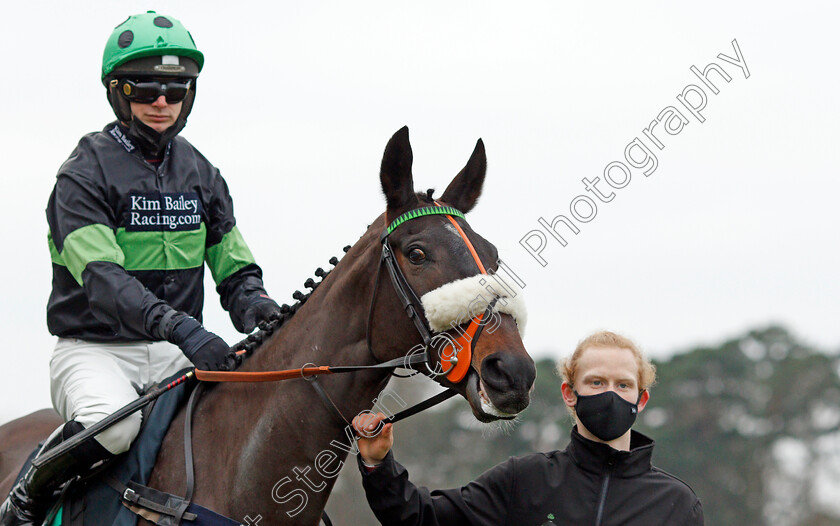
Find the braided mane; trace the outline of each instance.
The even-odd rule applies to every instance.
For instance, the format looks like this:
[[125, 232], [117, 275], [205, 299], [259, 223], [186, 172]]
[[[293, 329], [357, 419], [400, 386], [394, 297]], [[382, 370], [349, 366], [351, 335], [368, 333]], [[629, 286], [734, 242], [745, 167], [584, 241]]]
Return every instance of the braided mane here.
[[[326, 271], [319, 266], [314, 272], [315, 278], [320, 278], [317, 282], [312, 278], [307, 278], [303, 286], [311, 290], [307, 293], [303, 293], [299, 290], [295, 290], [292, 296], [296, 301], [293, 305], [282, 304], [280, 316], [268, 322], [260, 322], [258, 331], [250, 334], [232, 347], [234, 351], [245, 351], [245, 357], [249, 357], [266, 340], [292, 318], [331, 271]], [[421, 202], [434, 203], [433, 193], [435, 189], [429, 189], [425, 192], [418, 192], [417, 195]], [[334, 267], [338, 264], [339, 258], [334, 256], [328, 261]], [[351, 245], [343, 246], [343, 253], [350, 251]], [[238, 365], [241, 361], [241, 357], [237, 357]]]
[[[311, 290], [305, 294], [298, 289], [291, 295], [296, 301], [293, 305], [283, 304], [280, 308], [280, 315], [268, 322], [260, 322], [258, 331], [250, 334], [244, 339], [233, 346], [234, 351], [245, 351], [245, 357], [249, 356], [267, 339], [293, 317], [320, 284], [332, 270], [326, 271], [319, 266], [314, 272], [315, 278], [321, 278], [317, 281], [310, 277], [306, 279], [303, 286]], [[334, 256], [328, 261], [334, 268], [338, 264], [339, 258]], [[342, 250], [345, 254], [350, 250], [351, 246], [347, 245]]]

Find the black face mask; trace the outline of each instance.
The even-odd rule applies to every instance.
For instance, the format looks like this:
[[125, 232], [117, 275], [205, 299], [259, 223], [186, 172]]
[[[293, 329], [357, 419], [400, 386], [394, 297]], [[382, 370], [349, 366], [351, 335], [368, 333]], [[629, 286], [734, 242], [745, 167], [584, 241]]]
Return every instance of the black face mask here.
[[575, 406], [575, 411], [582, 425], [596, 437], [604, 441], [611, 441], [625, 434], [631, 427], [635, 421], [638, 411], [638, 403], [630, 403], [613, 391], [608, 391], [594, 395], [582, 396], [575, 391], [577, 402]]

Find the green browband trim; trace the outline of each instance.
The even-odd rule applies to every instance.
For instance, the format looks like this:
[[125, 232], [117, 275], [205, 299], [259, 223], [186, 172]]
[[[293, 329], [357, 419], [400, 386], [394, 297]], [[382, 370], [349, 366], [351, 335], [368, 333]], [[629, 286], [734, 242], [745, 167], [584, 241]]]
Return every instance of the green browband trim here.
[[434, 215], [447, 215], [460, 217], [465, 219], [464, 213], [450, 206], [434, 206], [432, 207], [426, 207], [412, 210], [401, 215], [392, 222], [387, 228], [383, 236], [383, 237], [389, 235], [400, 225], [410, 220], [425, 216]]

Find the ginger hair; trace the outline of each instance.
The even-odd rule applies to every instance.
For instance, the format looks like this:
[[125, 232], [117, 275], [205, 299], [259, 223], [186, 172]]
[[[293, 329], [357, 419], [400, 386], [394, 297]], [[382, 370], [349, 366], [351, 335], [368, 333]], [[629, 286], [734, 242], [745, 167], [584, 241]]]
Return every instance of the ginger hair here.
[[638, 387], [640, 393], [650, 388], [656, 382], [656, 368], [633, 341], [626, 337], [610, 331], [598, 331], [580, 341], [572, 355], [559, 364], [557, 368], [558, 374], [573, 387], [577, 378], [579, 360], [585, 350], [591, 348], [598, 348], [615, 347], [630, 350], [635, 356], [638, 366]]

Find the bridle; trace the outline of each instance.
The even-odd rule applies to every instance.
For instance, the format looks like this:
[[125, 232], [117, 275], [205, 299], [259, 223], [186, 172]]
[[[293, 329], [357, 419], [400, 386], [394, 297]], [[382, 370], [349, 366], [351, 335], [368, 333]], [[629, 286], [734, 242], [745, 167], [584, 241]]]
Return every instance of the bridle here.
[[[491, 302], [483, 313], [473, 317], [467, 329], [456, 339], [442, 333], [434, 336], [426, 320], [420, 313], [420, 301], [395, 260], [388, 236], [398, 227], [410, 220], [431, 215], [444, 215], [454, 225], [470, 251], [481, 273], [487, 273], [472, 244], [453, 216], [464, 218], [464, 214], [453, 207], [441, 205], [435, 202], [435, 206], [415, 209], [400, 215], [381, 234], [382, 252], [377, 270], [366, 331], [368, 349], [376, 364], [370, 365], [321, 366], [306, 364], [301, 368], [279, 371], [255, 372], [195, 370], [195, 376], [199, 381], [218, 382], [260, 382], [313, 377], [317, 375], [351, 372], [369, 369], [386, 369], [403, 368], [415, 370], [415, 365], [425, 365], [427, 376], [435, 377], [444, 374], [451, 383], [456, 384], [463, 380], [470, 367], [473, 349], [484, 325], [490, 319], [496, 300]], [[410, 352], [403, 356], [383, 362], [376, 357], [372, 349], [370, 328], [377, 295], [382, 266], [386, 268], [398, 297], [406, 313], [413, 322], [423, 341], [423, 352]], [[432, 370], [430, 351], [439, 335], [448, 343], [440, 354], [440, 371]]]
[[[351, 424], [317, 380], [318, 375], [377, 369], [389, 370], [392, 375], [397, 367], [422, 372], [434, 380], [441, 375], [454, 386], [464, 380], [470, 368], [474, 348], [484, 326], [491, 318], [496, 299], [490, 302], [484, 312], [473, 317], [468, 326], [458, 337], [454, 338], [443, 332], [434, 335], [421, 311], [422, 303], [397, 263], [390, 241], [390, 235], [401, 225], [411, 220], [432, 215], [443, 215], [451, 222], [469, 250], [481, 274], [487, 273], [473, 245], [454, 217], [464, 218], [464, 214], [455, 208], [434, 202], [434, 206], [423, 207], [411, 210], [399, 216], [388, 225], [380, 236], [382, 251], [377, 269], [366, 328], [366, 341], [368, 350], [375, 363], [371, 365], [321, 366], [309, 363], [298, 369], [262, 372], [216, 371], [195, 370], [195, 376], [198, 380], [208, 382], [259, 382], [303, 378], [308, 381], [332, 415], [340, 422]], [[423, 352], [408, 351], [404, 356], [382, 362], [373, 353], [371, 328], [383, 265], [406, 314], [413, 322], [423, 342]], [[458, 393], [447, 385], [447, 389], [386, 419], [385, 423], [398, 421], [442, 402]], [[444, 340], [437, 368], [432, 368], [431, 351], [440, 339]], [[426, 371], [419, 371], [418, 365], [425, 366]], [[453, 321], [452, 328], [458, 327]]]
[[431, 366], [431, 352], [435, 338], [425, 318], [420, 313], [421, 302], [397, 263], [390, 242], [390, 235], [401, 225], [411, 220], [432, 215], [443, 215], [450, 221], [466, 245], [481, 274], [487, 273], [474, 247], [465, 233], [453, 216], [465, 219], [464, 214], [454, 207], [442, 205], [435, 201], [433, 206], [411, 210], [399, 216], [386, 227], [380, 238], [382, 249], [368, 316], [366, 334], [367, 348], [375, 361], [379, 362], [372, 349], [371, 328], [382, 267], [386, 268], [394, 289], [403, 307], [404, 311], [414, 324], [423, 341], [423, 352], [416, 354], [410, 352], [406, 357], [414, 363], [423, 363], [432, 376], [443, 374], [452, 384], [457, 384], [465, 378], [470, 366], [474, 347], [484, 325], [491, 314], [495, 301], [489, 304], [485, 312], [474, 317], [467, 328], [457, 338], [445, 337], [447, 341], [440, 355], [439, 370], [433, 370]]

